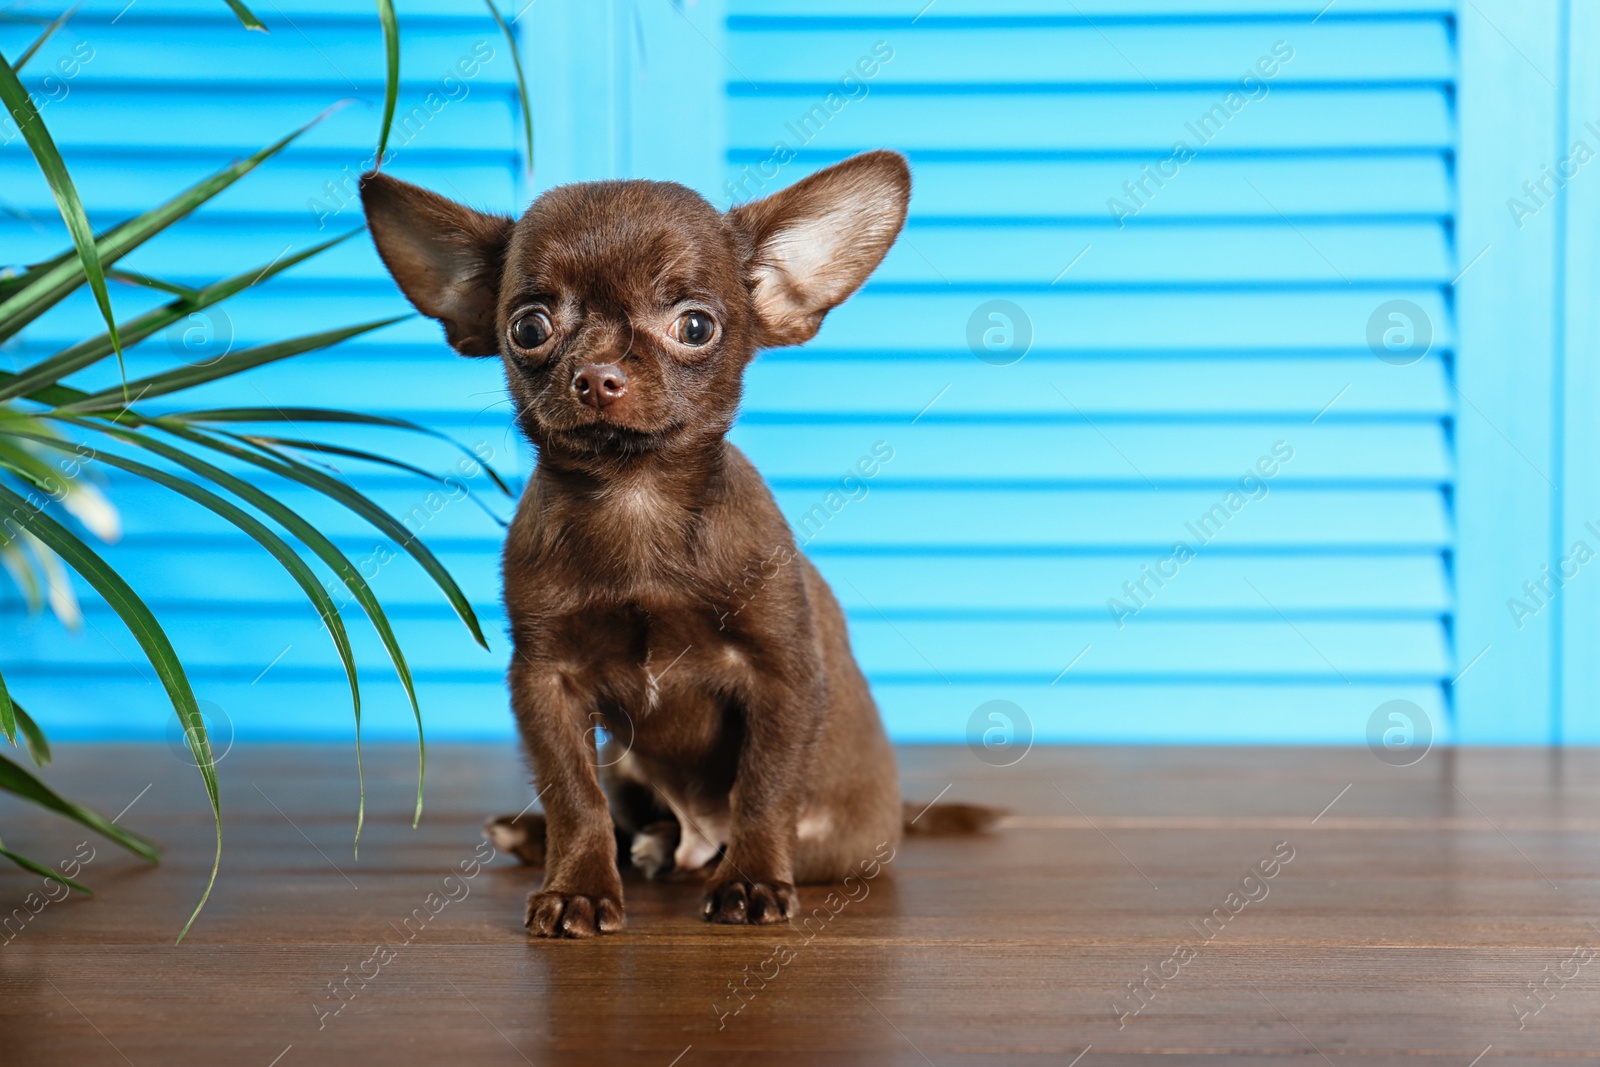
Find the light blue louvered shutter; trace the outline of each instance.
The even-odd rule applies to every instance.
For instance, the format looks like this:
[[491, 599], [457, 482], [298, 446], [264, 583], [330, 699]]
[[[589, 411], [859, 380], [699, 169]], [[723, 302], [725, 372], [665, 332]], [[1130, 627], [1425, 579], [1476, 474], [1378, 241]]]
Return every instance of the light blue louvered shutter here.
[[[1452, 654], [1452, 317], [1444, 298], [1454, 271], [1452, 5], [1341, 4], [1319, 17], [1316, 3], [779, 2], [734, 2], [727, 12], [727, 200], [766, 193], [850, 152], [887, 145], [911, 156], [916, 184], [908, 230], [876, 277], [805, 349], [768, 354], [754, 370], [738, 438], [768, 475], [794, 522], [838, 490], [843, 503], [806, 545], [848, 607], [857, 648], [896, 737], [956, 741], [979, 704], [1005, 698], [1024, 708], [1043, 739], [1360, 741], [1370, 712], [1388, 699], [1414, 700], [1443, 728]], [[875, 478], [840, 481], [880, 441], [894, 451]]]
[[[201, 177], [341, 105], [293, 146], [200, 212], [129, 257], [123, 265], [193, 286], [270, 262], [363, 224], [354, 182], [375, 147], [383, 88], [383, 46], [373, 7], [357, 0], [285, 0], [259, 8], [271, 35], [246, 32], [221, 2], [206, 0], [87, 3], [24, 72], [99, 229], [153, 205]], [[104, 553], [146, 595], [186, 660], [197, 695], [213, 709], [221, 750], [233, 724], [242, 736], [349, 737], [350, 699], [329, 639], [301, 593], [260, 549], [201, 509], [156, 488], [110, 474], [105, 491], [121, 510], [126, 535]], [[285, 482], [268, 486], [333, 537], [372, 580], [406, 646], [431, 726], [444, 735], [508, 734], [497, 572], [498, 526], [458, 493], [380, 468], [335, 458], [326, 460], [420, 535], [462, 582], [496, 650], [480, 651], [420, 569], [364, 522]], [[402, 4], [404, 83], [391, 141], [392, 171], [485, 209], [514, 212], [526, 195], [511, 54], [486, 9], [426, 0]], [[515, 477], [522, 462], [509, 422], [498, 360], [466, 361], [449, 354], [434, 323], [413, 319], [321, 353], [275, 365], [185, 399], [196, 406], [341, 406], [417, 419], [493, 456], [497, 468]], [[49, 618], [26, 619], [9, 584], [2, 590], [8, 680], [55, 736], [161, 736], [163, 717], [175, 738], [177, 725], [132, 641], [106, 607], [86, 597], [84, 631], [68, 636]], [[129, 352], [129, 377], [225, 350], [408, 312], [363, 234], [346, 244]], [[0, 146], [0, 263], [30, 262], [69, 245], [60, 218], [20, 137]], [[362, 665], [369, 736], [403, 736], [415, 727], [393, 671], [356, 604], [343, 610]], [[8, 368], [100, 329], [89, 300], [78, 298], [32, 325], [0, 360]], [[460, 458], [449, 449], [391, 433], [349, 434], [325, 427], [286, 424], [273, 431], [390, 451], [449, 473]], [[112, 301], [123, 318], [158, 302], [142, 290], [115, 284]], [[15, 56], [38, 27], [6, 22], [0, 29], [7, 56]], [[502, 516], [510, 511], [479, 476], [470, 483]], [[59, 60], [88, 55], [68, 77]], [[87, 382], [115, 381], [111, 364]], [[54, 16], [54, 8], [31, 2], [26, 10]]]
[[[720, 203], [773, 190], [854, 150], [888, 145], [910, 154], [918, 181], [910, 227], [881, 272], [805, 349], [765, 354], [752, 370], [745, 416], [736, 430], [847, 607], [858, 651], [897, 738], [958, 740], [983, 701], [1015, 700], [1046, 739], [1359, 740], [1370, 710], [1386, 699], [1412, 699], [1442, 724], [1452, 657], [1453, 319], [1446, 297], [1460, 258], [1452, 243], [1455, 62], [1451, 4], [1275, 1], [1061, 5], [1043, 0], [628, 4], [538, 4], [527, 17], [546, 48], [529, 68], [539, 94], [541, 182], [616, 175], [682, 178]], [[281, 134], [345, 95], [358, 99], [207, 214], [129, 264], [201, 280], [355, 222], [339, 183], [369, 155], [382, 79], [376, 25], [365, 5], [288, 4], [271, 40], [246, 34], [205, 0], [88, 7], [73, 25], [97, 52], [50, 120], [104, 222]], [[257, 733], [342, 735], [348, 726], [340, 672], [296, 590], [256, 551], [189, 508], [113, 482], [131, 528], [114, 556], [152, 596], [196, 666], [197, 689]], [[402, 6], [411, 130], [394, 172], [487, 208], [520, 205], [509, 63], [503, 52], [438, 113], [413, 111], [457, 58], [494, 34], [488, 20], [442, 4]], [[346, 403], [421, 417], [516, 464], [496, 368], [449, 357], [432, 325], [414, 321], [254, 379], [275, 403]], [[325, 512], [328, 525], [400, 608], [435, 736], [505, 731], [503, 652], [478, 653], [410, 562], [379, 563], [378, 538], [348, 516]], [[63, 644], [46, 622], [21, 623], [23, 672], [85, 732], [137, 730], [122, 707], [160, 707], [115, 627], [90, 610], [99, 631]], [[356, 241], [236, 306], [239, 342], [379, 317], [403, 306], [365, 246]], [[435, 509], [419, 484], [361, 472], [356, 482], [412, 520], [494, 619], [496, 529], [466, 502]], [[11, 145], [0, 150], [4, 189], [31, 215], [3, 232], [22, 260], [64, 243], [32, 164]], [[1407, 328], [1376, 311], [1407, 300], [1432, 333], [1424, 359], [1380, 361], [1369, 348], [1369, 326]], [[374, 733], [405, 731], [408, 715], [364, 626], [351, 619], [368, 675]], [[1294, 450], [1249, 501], [1234, 509], [1227, 494], [1277, 446]], [[1150, 578], [1182, 539], [1197, 552], [1158, 588]], [[24, 341], [42, 348], [76, 334], [63, 316]], [[1027, 355], [985, 350], [1027, 323]], [[215, 402], [261, 403], [248, 381]], [[1187, 528], [1209, 514], [1217, 529], [1204, 545]], [[1109, 600], [1141, 608], [1115, 625]], [[139, 294], [118, 289], [119, 309], [139, 307]], [[1022, 311], [990, 318], [996, 299]], [[1179, 138], [1195, 157], [1172, 163]]]

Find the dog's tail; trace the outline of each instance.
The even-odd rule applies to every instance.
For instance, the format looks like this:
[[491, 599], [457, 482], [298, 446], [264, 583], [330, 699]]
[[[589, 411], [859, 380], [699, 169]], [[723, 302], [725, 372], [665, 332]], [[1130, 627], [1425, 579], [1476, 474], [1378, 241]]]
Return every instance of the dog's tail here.
[[935, 836], [976, 834], [993, 830], [1008, 812], [1003, 809], [963, 803], [932, 803], [906, 802], [903, 806], [904, 832], [909, 835]]

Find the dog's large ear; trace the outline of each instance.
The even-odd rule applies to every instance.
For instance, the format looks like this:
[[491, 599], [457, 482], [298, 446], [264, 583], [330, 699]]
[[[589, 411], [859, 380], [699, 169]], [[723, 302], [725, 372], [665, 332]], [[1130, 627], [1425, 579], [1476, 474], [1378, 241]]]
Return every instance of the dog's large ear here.
[[858, 155], [814, 174], [769, 197], [738, 206], [728, 213], [732, 222], [754, 245], [747, 276], [760, 322], [758, 348], [800, 344], [816, 335], [825, 314], [852, 294], [881, 262], [905, 223], [911, 187], [909, 168], [904, 158], [895, 152], [875, 151]]
[[500, 354], [496, 324], [496, 304], [504, 259], [513, 221], [507, 217], [481, 213], [412, 184], [371, 171], [361, 178], [360, 191], [370, 233], [382, 260], [407, 298], [420, 312], [443, 323], [448, 343], [464, 356], [487, 356]]

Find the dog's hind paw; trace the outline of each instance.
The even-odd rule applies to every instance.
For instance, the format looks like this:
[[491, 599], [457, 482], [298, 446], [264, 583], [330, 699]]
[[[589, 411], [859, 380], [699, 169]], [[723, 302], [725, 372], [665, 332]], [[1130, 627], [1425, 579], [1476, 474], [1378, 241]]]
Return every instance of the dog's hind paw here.
[[646, 879], [654, 880], [674, 870], [674, 855], [680, 839], [679, 825], [674, 821], [657, 822], [639, 831], [633, 836], [629, 851], [632, 864]]
[[526, 813], [496, 817], [487, 820], [483, 829], [483, 835], [498, 852], [514, 856], [527, 866], [542, 866], [544, 862], [546, 831], [545, 817], [541, 814]]

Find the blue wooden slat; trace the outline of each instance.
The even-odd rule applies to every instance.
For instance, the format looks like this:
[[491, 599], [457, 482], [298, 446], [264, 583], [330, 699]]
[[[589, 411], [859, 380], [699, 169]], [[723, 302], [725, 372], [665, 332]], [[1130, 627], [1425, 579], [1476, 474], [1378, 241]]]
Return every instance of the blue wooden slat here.
[[[1367, 354], [1340, 358], [1271, 353], [1254, 358], [1053, 359], [1035, 352], [1013, 366], [991, 366], [971, 357], [924, 351], [824, 358], [799, 349], [763, 354], [747, 372], [744, 419], [751, 424], [803, 421], [818, 423], [871, 416], [935, 422], [979, 418], [1067, 423], [1086, 417], [1097, 422], [1159, 417], [1186, 424], [1229, 419], [1301, 419], [1306, 425], [1389, 416], [1410, 421], [1446, 419], [1455, 407], [1442, 360], [1431, 357], [1407, 368], [1382, 364]], [[474, 435], [510, 427], [510, 407], [499, 362], [463, 359], [438, 343], [360, 347], [353, 343], [256, 372], [245, 384], [208, 388], [206, 402], [259, 405], [264, 395], [280, 405], [294, 402], [303, 367], [331, 397], [358, 397], [374, 410], [417, 415], [458, 434]], [[167, 368], [186, 356], [181, 329], [170, 340], [165, 332], [128, 352], [129, 375], [137, 377]], [[108, 363], [74, 380], [97, 387], [116, 385], [115, 370]], [[0, 352], [0, 368], [48, 354], [42, 346], [19, 347], [13, 364]], [[151, 411], [198, 407], [202, 393], [179, 404], [149, 401]], [[895, 381], [893, 391], [850, 388], [859, 381]], [[262, 339], [236, 335], [236, 347]]]
[[[152, 23], [140, 18], [142, 3], [115, 26], [100, 26], [76, 18], [44, 47], [23, 71], [24, 84], [45, 78], [62, 58], [92, 56], [70, 80], [73, 91], [102, 83], [133, 84], [155, 80], [225, 93], [240, 85], [268, 85], [275, 92], [288, 87], [320, 86], [338, 93], [382, 91], [385, 80], [385, 57], [377, 42], [375, 9], [373, 21], [319, 34], [316, 42], [292, 31], [266, 34], [239, 32], [237, 25]], [[514, 72], [505, 39], [485, 9], [479, 9], [477, 18], [464, 25], [407, 24], [400, 72], [403, 84], [417, 94], [432, 91], [455, 102], [485, 89], [503, 91], [514, 85]], [[0, 45], [10, 54], [35, 36], [31, 26], [0, 22]], [[262, 20], [268, 20], [273, 10], [263, 5]], [[87, 43], [93, 51], [74, 50], [80, 42]]]
[[[1146, 604], [1135, 615], [1122, 617], [1124, 628], [1167, 614], [1204, 617], [1209, 613], [1271, 617], [1276, 609], [1293, 616], [1350, 613], [1426, 615], [1446, 611], [1451, 604], [1450, 581], [1439, 559], [1424, 552], [1386, 557], [1316, 554], [1282, 557], [1205, 554], [1179, 566], [1164, 564], [1167, 552], [1150, 555], [1123, 551], [1079, 556], [944, 556], [905, 554], [893, 557], [821, 554], [816, 562], [849, 613], [861, 618], [877, 611], [896, 617], [916, 611], [1016, 612], [1020, 615], [1082, 614], [1102, 623], [1108, 640], [1120, 629], [1106, 602], [1114, 598], [1135, 607], [1125, 585], [1144, 582]], [[1147, 576], [1164, 570], [1170, 575], [1158, 583]]]
[[[355, 188], [363, 158], [335, 165], [302, 157], [276, 158], [196, 211], [196, 220], [223, 215], [237, 222], [240, 216], [268, 215], [272, 226], [299, 227], [304, 235], [317, 230], [327, 237], [362, 224]], [[219, 170], [230, 161], [221, 153], [204, 160], [191, 157], [130, 160], [87, 149], [64, 153], [76, 185], [94, 220], [118, 221], [144, 211]], [[483, 210], [511, 213], [517, 208], [514, 177], [504, 165], [460, 160], [435, 164], [413, 164], [402, 155], [392, 170], [395, 175], [431, 188], [444, 189]], [[0, 188], [9, 207], [34, 215], [36, 223], [53, 229], [58, 218], [54, 200], [35, 163], [19, 154], [0, 150]], [[326, 206], [317, 209], [307, 203], [313, 199]], [[236, 258], [225, 269], [238, 269]], [[346, 209], [324, 219], [342, 205]]]
[[[735, 430], [734, 438], [768, 479], [823, 479], [835, 483], [848, 472], [874, 486], [937, 482], [1003, 483], [1110, 482], [1138, 485], [1146, 479], [1158, 486], [1202, 482], [1225, 486], [1236, 483], [1260, 461], [1272, 476], [1264, 486], [1335, 482], [1441, 482], [1451, 475], [1450, 449], [1440, 426], [1417, 423], [1400, 425], [1275, 423], [1238, 425], [1219, 422], [1182, 426], [1142, 423], [1101, 427], [1086, 423], [1062, 402], [1063, 423], [1009, 423], [1003, 417], [980, 423], [941, 424], [925, 418], [912, 426], [900, 421], [813, 425], [746, 425]], [[1281, 448], [1293, 458], [1279, 462], [1273, 448]]]
[[969, 720], [982, 704], [995, 699], [1010, 700], [1023, 710], [1036, 743], [1118, 743], [1159, 741], [1176, 744], [1268, 744], [1275, 743], [1364, 745], [1367, 719], [1378, 706], [1392, 699], [1407, 699], [1422, 708], [1434, 725], [1436, 743], [1449, 742], [1447, 707], [1441, 687], [1416, 684], [1347, 685], [1337, 679], [1330, 685], [1272, 683], [1234, 684], [1159, 683], [1132, 677], [1116, 683], [1075, 682], [1070, 675], [1054, 686], [1014, 684], [963, 685], [879, 683], [873, 691], [892, 734], [907, 741], [944, 742], [966, 739]]
[[[358, 97], [358, 102], [329, 116], [286, 152], [329, 149], [351, 154], [351, 163], [369, 158], [375, 146], [381, 91], [359, 95], [344, 85], [343, 91], [284, 88], [268, 95], [216, 93], [104, 84], [75, 87], [64, 103], [48, 107], [42, 112], [64, 153], [84, 148], [117, 149], [135, 158], [170, 150], [202, 151], [221, 165], [234, 155], [248, 155], [308, 123], [344, 97]], [[473, 151], [508, 159], [516, 152], [514, 105], [511, 92], [477, 92], [427, 108], [424, 93], [408, 87], [397, 105], [392, 146], [404, 157], [426, 152]], [[132, 138], [126, 123], [128, 114], [138, 114], [142, 134]], [[2, 151], [22, 152], [19, 140]]]
[[992, 299], [1006, 299], [1019, 306], [1031, 322], [1033, 351], [1193, 351], [1232, 355], [1243, 351], [1292, 349], [1367, 351], [1367, 325], [1378, 305], [1390, 299], [1407, 299], [1419, 306], [1432, 324], [1434, 344], [1443, 348], [1452, 344], [1451, 320], [1438, 291], [1395, 286], [1363, 292], [1335, 278], [1325, 291], [1162, 291], [1132, 287], [1124, 291], [1067, 293], [1049, 288], [1045, 278], [1036, 291], [998, 285], [952, 297], [944, 293], [886, 293], [871, 287], [830, 315], [809, 350], [815, 355], [831, 349], [859, 350], [866, 348], [968, 350], [967, 329], [980, 305]]
[[[1396, 216], [1439, 218], [1449, 215], [1453, 202], [1447, 156], [1434, 150], [1411, 154], [1286, 156], [1209, 157], [1204, 167], [1187, 167], [1158, 187], [1138, 213], [1139, 223], [1224, 218], [1279, 219], [1278, 211], [1291, 219]], [[1072, 218], [1105, 223], [1113, 218], [1106, 201], [1127, 196], [1124, 183], [1147, 181], [1141, 167], [1159, 164], [1162, 158], [958, 161], [913, 155], [912, 218], [919, 221], [931, 217], [985, 220], [1010, 226], [1021, 220]], [[779, 166], [771, 162], [772, 146], [732, 150], [720, 197], [714, 198], [719, 205], [768, 193], [838, 160], [809, 153]]]
[[732, 0], [729, 6], [730, 21], [752, 25], [766, 19], [794, 20], [813, 25], [822, 20], [847, 25], [853, 22], [903, 20], [901, 24], [931, 20], [965, 24], [975, 19], [1027, 18], [1046, 19], [1069, 25], [1089, 20], [1140, 24], [1157, 19], [1207, 23], [1219, 18], [1258, 19], [1296, 15], [1337, 20], [1352, 16], [1415, 17], [1419, 15], [1450, 15], [1456, 11], [1456, 0], [1343, 0], [1334, 9], [1323, 0], [1077, 0], [1065, 9], [1057, 0], [944, 0], [933, 6], [923, 0]]
[[[103, 23], [154, 19], [179, 21], [188, 26], [199, 22], [245, 34], [237, 19], [225, 5], [211, 0], [140, 0], [132, 10], [125, 0], [83, 0], [73, 22]], [[367, 25], [375, 35], [378, 31], [376, 9], [368, 0], [271, 0], [255, 12], [271, 30], [295, 32], [285, 16], [293, 16], [296, 24], [318, 29], [329, 23]], [[456, 0], [396, 0], [397, 15], [410, 23], [416, 20], [479, 20], [481, 12]], [[9, 10], [52, 20], [62, 9], [54, 0], [18, 0]]]
[[1226, 119], [1214, 118], [1206, 129], [1189, 129], [1222, 103], [1217, 91], [1191, 90], [1157, 94], [1087, 91], [1051, 94], [1034, 92], [958, 96], [878, 93], [833, 113], [816, 93], [730, 97], [728, 111], [730, 145], [771, 152], [775, 142], [815, 150], [863, 150], [891, 144], [913, 152], [935, 150], [967, 154], [1013, 152], [1050, 153], [1141, 152], [1152, 162], [1171, 156], [1178, 138], [1204, 154], [1246, 151], [1448, 149], [1454, 131], [1448, 94], [1443, 89], [1284, 89]]
[[729, 37], [731, 61], [760, 75], [755, 83], [764, 89], [775, 83], [797, 83], [834, 89], [847, 72], [855, 76], [848, 93], [906, 84], [979, 85], [986, 83], [1116, 84], [1165, 90], [1197, 83], [1236, 87], [1248, 73], [1256, 79], [1245, 88], [1259, 95], [1281, 85], [1357, 81], [1378, 83], [1442, 81], [1454, 75], [1454, 52], [1445, 20], [1437, 18], [1393, 19], [1379, 23], [1330, 21], [1313, 26], [1299, 19], [1277, 21], [1124, 25], [1111, 35], [1084, 20], [1058, 27], [994, 24], [953, 28], [925, 18], [908, 27], [801, 27], [791, 23], [734, 20]]
[[[1057, 288], [1177, 284], [1387, 282], [1402, 286], [1446, 284], [1454, 274], [1448, 236], [1439, 223], [1356, 224], [1346, 221], [1289, 225], [1275, 215], [1257, 224], [1196, 225], [1179, 229], [1145, 227], [1135, 221], [1119, 231], [1108, 212], [1097, 224], [1072, 226], [1037, 225], [1001, 236], [991, 227], [911, 225], [876, 277], [882, 283], [1037, 284], [1051, 280]], [[1104, 202], [1075, 204], [1068, 210], [1087, 212]]]
[[[747, 418], [877, 414], [930, 418], [1006, 415], [1019, 418], [1061, 415], [1072, 408], [1090, 419], [1159, 416], [1174, 420], [1208, 420], [1231, 415], [1298, 416], [1308, 423], [1378, 415], [1439, 418], [1454, 408], [1441, 360], [1430, 358], [1405, 368], [1372, 360], [1370, 353], [1344, 358], [1321, 358], [1282, 352], [1249, 359], [1204, 357], [1176, 358], [1051, 360], [1037, 352], [1010, 366], [993, 366], [966, 355], [952, 357], [926, 352], [897, 353], [896, 359], [874, 358], [867, 352], [853, 358], [811, 357], [803, 349], [763, 354], [747, 373], [744, 409]], [[890, 391], [850, 388], [850, 382], [893, 381], [897, 387]]]
[[[826, 494], [781, 491], [776, 495], [787, 517], [821, 547], [950, 546], [1100, 548], [1114, 546], [1168, 551], [1186, 527], [1220, 502], [1216, 490], [1085, 490], [1042, 493], [998, 488], [983, 493], [981, 509], [974, 507], [971, 493], [949, 490], [904, 489], [885, 486], [874, 491], [868, 505], [842, 509], [824, 525], [813, 517], [815, 507], [828, 504]], [[1306, 546], [1444, 548], [1453, 536], [1447, 510], [1438, 490], [1305, 490], [1285, 487], [1270, 496], [1272, 507], [1253, 512], [1243, 508], [1218, 539], [1230, 550], [1256, 550]]]
[[[782, 487], [828, 489], [846, 478], [869, 487], [945, 484], [1091, 487], [1101, 485], [1235, 488], [1249, 476], [1248, 492], [1269, 492], [1281, 486], [1411, 486], [1441, 483], [1453, 474], [1449, 443], [1438, 423], [1411, 421], [1373, 425], [1364, 421], [1301, 423], [1211, 421], [1174, 425], [1159, 420], [1092, 425], [1062, 405], [1051, 419], [1022, 422], [1004, 417], [945, 423], [926, 418], [910, 425], [902, 419], [764, 423], [749, 422], [736, 426], [732, 438], [768, 480]], [[440, 475], [467, 474], [489, 499], [500, 497], [474, 470], [472, 460], [443, 442], [402, 431], [298, 422], [254, 426], [251, 431], [349, 446], [407, 458]], [[473, 423], [455, 422], [438, 427], [509, 477], [523, 472], [524, 447], [499, 408]], [[392, 485], [383, 467], [302, 450], [309, 459], [332, 465], [360, 484]], [[236, 472], [255, 468], [221, 455], [216, 465]]]

